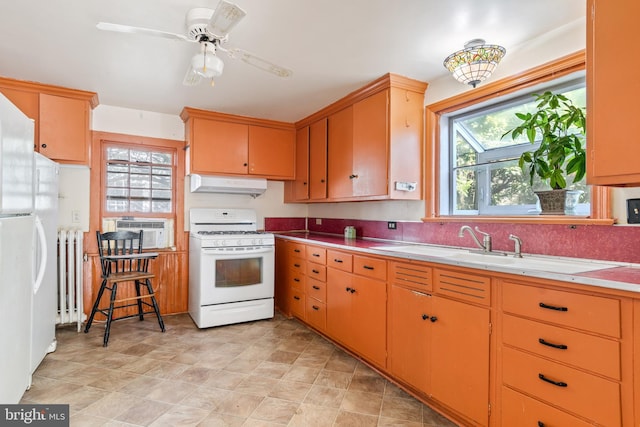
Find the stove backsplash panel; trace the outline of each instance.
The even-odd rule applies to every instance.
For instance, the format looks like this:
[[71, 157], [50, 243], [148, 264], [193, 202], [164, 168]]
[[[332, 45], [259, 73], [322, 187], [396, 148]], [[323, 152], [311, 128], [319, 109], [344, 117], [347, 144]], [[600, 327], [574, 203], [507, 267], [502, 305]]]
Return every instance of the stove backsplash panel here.
[[480, 230], [491, 235], [494, 250], [513, 252], [513, 241], [508, 239], [509, 233], [518, 236], [523, 242], [522, 253], [551, 255], [636, 263], [640, 263], [640, 227], [627, 226], [522, 224], [448, 222], [444, 223], [403, 222], [395, 221], [396, 229], [389, 229], [387, 221], [359, 220], [322, 218], [287, 218], [265, 218], [265, 231], [293, 231], [304, 230], [306, 222], [308, 231], [336, 234], [343, 234], [345, 226], [354, 226], [358, 237], [376, 238], [400, 241], [469, 247], [475, 247], [474, 243], [467, 234], [462, 238], [458, 238], [458, 231], [462, 225], [478, 226]]

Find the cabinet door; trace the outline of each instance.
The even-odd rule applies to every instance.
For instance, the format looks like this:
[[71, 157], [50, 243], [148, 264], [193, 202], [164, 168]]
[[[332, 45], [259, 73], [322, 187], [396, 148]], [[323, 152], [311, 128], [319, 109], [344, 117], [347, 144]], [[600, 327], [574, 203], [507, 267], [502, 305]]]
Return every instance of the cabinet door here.
[[294, 179], [295, 171], [295, 150], [296, 138], [294, 130], [271, 128], [251, 125], [249, 128], [249, 174], [282, 179]]
[[389, 90], [384, 90], [354, 104], [353, 109], [353, 165], [352, 170], [353, 180], [353, 196], [374, 196], [387, 194], [388, 174], [388, 167], [387, 163], [388, 155], [388, 98]]
[[248, 174], [248, 125], [197, 118], [193, 118], [190, 148], [191, 173]]
[[312, 124], [309, 129], [309, 178], [310, 182], [309, 195], [309, 199], [318, 200], [327, 198], [327, 117]]
[[419, 292], [398, 286], [391, 286], [389, 299], [390, 305], [388, 332], [388, 344], [389, 352], [388, 367], [391, 374], [410, 384], [425, 393], [429, 393], [428, 374], [430, 370], [428, 359], [428, 347], [431, 324], [429, 319], [431, 315], [431, 295]]
[[381, 367], [386, 367], [386, 282], [354, 275], [352, 279], [351, 305], [352, 311], [353, 343], [351, 347], [366, 359]]
[[296, 131], [296, 146], [295, 179], [293, 182], [293, 200], [297, 201], [309, 199], [309, 166], [309, 152], [309, 128], [308, 126]]
[[68, 163], [87, 164], [89, 160], [88, 156], [89, 138], [89, 102], [82, 100], [44, 94], [40, 94], [39, 101], [39, 139], [38, 151], [50, 159]]
[[352, 341], [351, 323], [352, 317], [352, 295], [350, 291], [352, 288], [352, 275], [351, 273], [329, 268], [327, 272], [327, 311], [327, 320], [326, 318], [327, 332], [330, 337], [346, 345], [349, 345]]
[[353, 175], [353, 106], [350, 106], [328, 117], [328, 194], [329, 198], [341, 198], [353, 196], [353, 189], [352, 185]]
[[488, 424], [489, 387], [489, 326], [490, 318], [489, 309], [434, 296], [433, 301], [433, 315], [435, 319], [432, 326], [431, 349], [431, 393], [435, 399], [470, 418], [482, 426]]
[[[587, 129], [588, 169], [587, 180], [588, 184], [621, 185], [640, 185], [640, 164], [637, 159], [640, 152], [637, 142], [637, 136], [629, 132], [629, 126], [637, 120], [638, 112], [636, 101], [640, 95], [640, 80], [621, 78], [619, 61], [620, 53], [634, 50], [638, 40], [637, 17], [640, 13], [640, 2], [629, 0], [616, 1], [600, 0], [589, 0], [587, 17], [589, 21], [587, 27], [587, 88], [588, 112]], [[624, 69], [635, 70], [640, 67], [640, 58], [636, 55], [625, 55]]]

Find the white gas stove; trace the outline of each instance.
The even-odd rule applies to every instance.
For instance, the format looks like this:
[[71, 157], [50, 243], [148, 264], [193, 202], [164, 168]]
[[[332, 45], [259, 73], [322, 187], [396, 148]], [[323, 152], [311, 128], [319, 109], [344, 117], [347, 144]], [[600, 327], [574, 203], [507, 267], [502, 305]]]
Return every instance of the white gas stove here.
[[189, 313], [200, 328], [274, 317], [274, 265], [275, 239], [273, 234], [257, 231], [256, 212], [250, 209], [190, 209], [189, 295]]

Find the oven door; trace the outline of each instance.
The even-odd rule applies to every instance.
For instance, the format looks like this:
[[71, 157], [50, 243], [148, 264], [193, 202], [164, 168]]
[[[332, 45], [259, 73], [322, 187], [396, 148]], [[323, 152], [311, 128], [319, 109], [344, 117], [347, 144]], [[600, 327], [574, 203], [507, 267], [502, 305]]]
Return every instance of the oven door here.
[[225, 303], [256, 300], [274, 297], [274, 246], [246, 248], [242, 247], [224, 248], [203, 248], [201, 253], [200, 274], [201, 306]]

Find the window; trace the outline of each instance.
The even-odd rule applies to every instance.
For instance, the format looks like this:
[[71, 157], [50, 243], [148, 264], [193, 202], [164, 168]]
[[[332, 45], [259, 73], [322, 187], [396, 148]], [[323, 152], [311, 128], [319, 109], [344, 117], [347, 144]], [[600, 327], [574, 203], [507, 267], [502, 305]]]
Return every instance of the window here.
[[[446, 135], [448, 148], [441, 150], [443, 158], [441, 164], [445, 165], [449, 175], [442, 183], [441, 192], [449, 194], [444, 199], [448, 205], [441, 206], [441, 212], [450, 212], [455, 215], [517, 215], [538, 214], [540, 210], [533, 190], [549, 190], [548, 185], [538, 179], [531, 188], [528, 175], [523, 173], [518, 165], [518, 159], [523, 152], [534, 150], [538, 147], [529, 143], [524, 134], [515, 142], [509, 136], [501, 137], [520, 122], [514, 113], [533, 112], [537, 105], [531, 94], [549, 90], [566, 95], [578, 107], [586, 107], [586, 91], [584, 77], [557, 85], [549, 86], [514, 97], [507, 100], [495, 99], [489, 104], [471, 108], [461, 113], [443, 116], [442, 120], [448, 121], [442, 128], [449, 130]], [[576, 191], [580, 196], [578, 205], [570, 213], [574, 215], [588, 215], [590, 210], [589, 197], [589, 188], [584, 181], [574, 184], [569, 177], [567, 189]]]
[[107, 144], [105, 148], [105, 213], [130, 214], [168, 214], [173, 212], [174, 176], [174, 151], [152, 147], [136, 147]]

